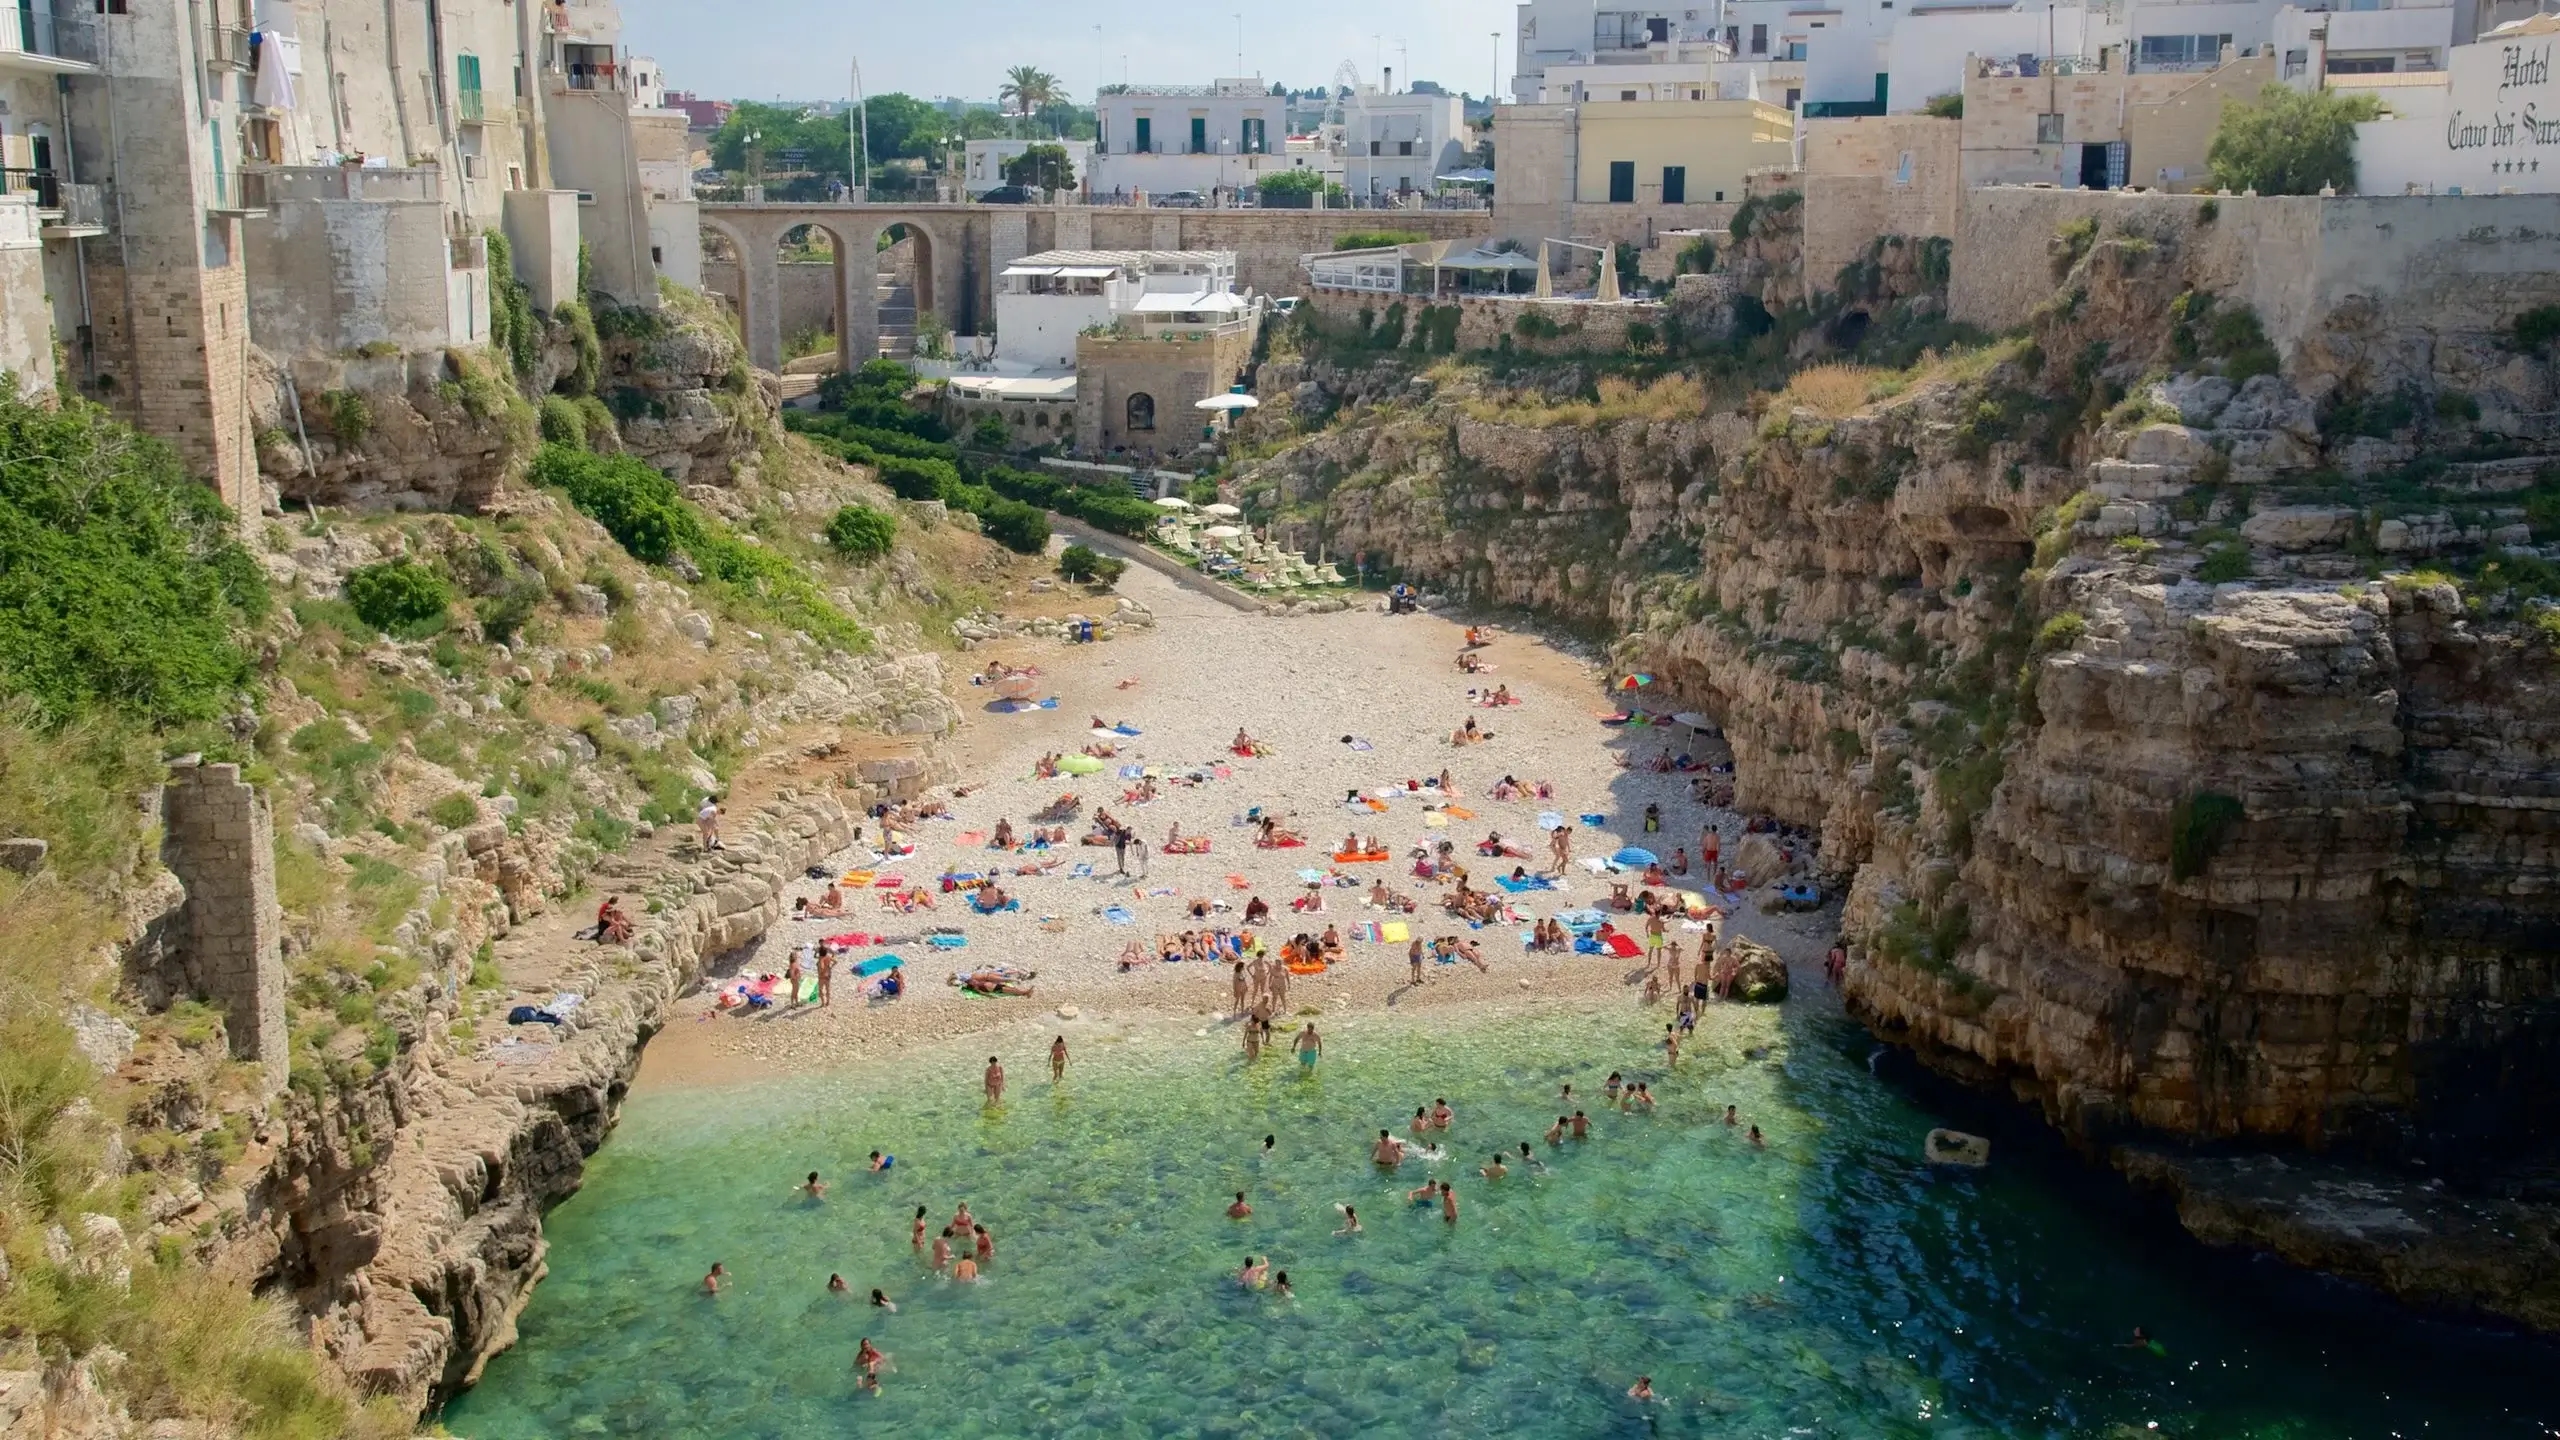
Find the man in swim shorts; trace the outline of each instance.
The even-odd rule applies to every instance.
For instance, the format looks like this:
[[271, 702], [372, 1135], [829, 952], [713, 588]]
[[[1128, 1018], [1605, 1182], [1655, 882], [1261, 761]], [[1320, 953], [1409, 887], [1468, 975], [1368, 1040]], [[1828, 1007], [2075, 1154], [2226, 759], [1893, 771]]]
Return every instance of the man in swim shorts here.
[[1401, 1164], [1404, 1154], [1404, 1145], [1392, 1136], [1388, 1130], [1381, 1128], [1377, 1142], [1373, 1148], [1373, 1161], [1380, 1166], [1391, 1169]]
[[1300, 1032], [1295, 1048], [1301, 1067], [1311, 1071], [1316, 1065], [1321, 1054], [1322, 1044], [1315, 1025], [1311, 1020]]

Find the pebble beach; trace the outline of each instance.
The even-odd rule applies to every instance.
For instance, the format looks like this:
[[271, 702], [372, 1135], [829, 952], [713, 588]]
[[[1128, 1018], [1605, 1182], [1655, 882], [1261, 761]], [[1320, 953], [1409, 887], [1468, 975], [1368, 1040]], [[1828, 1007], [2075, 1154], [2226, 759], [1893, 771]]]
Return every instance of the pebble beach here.
[[[1131, 941], [1151, 956], [1161, 935], [1240, 923], [1256, 895], [1275, 912], [1257, 932], [1274, 950], [1288, 935], [1402, 920], [1425, 940], [1452, 934], [1477, 940], [1486, 964], [1427, 963], [1425, 983], [1412, 986], [1403, 942], [1348, 940], [1342, 963], [1292, 980], [1281, 1021], [1410, 1006], [1564, 1003], [1608, 994], [1638, 1004], [1642, 960], [1526, 950], [1517, 923], [1470, 928], [1439, 906], [1448, 884], [1415, 878], [1410, 851], [1451, 840], [1478, 889], [1520, 864], [1535, 873], [1548, 862], [1539, 813], [1556, 811], [1572, 822], [1574, 864], [1558, 888], [1508, 897], [1522, 916], [1598, 905], [1610, 885], [1579, 862], [1629, 846], [1690, 852], [1693, 874], [1672, 884], [1697, 890], [1701, 830], [1715, 827], [1730, 862], [1743, 818], [1691, 798], [1690, 775], [1654, 773], [1647, 763], [1666, 750], [1721, 760], [1721, 743], [1683, 727], [1607, 727], [1600, 717], [1628, 698], [1594, 662], [1528, 633], [1488, 628], [1483, 674], [1459, 669], [1467, 624], [1435, 613], [1388, 615], [1375, 603], [1338, 614], [1281, 618], [1246, 613], [1136, 566], [1118, 587], [1157, 618], [1096, 645], [1026, 637], [980, 647], [955, 674], [964, 727], [951, 746], [959, 780], [927, 794], [950, 809], [907, 832], [911, 855], [852, 848], [830, 861], [838, 875], [868, 872], [929, 890], [934, 907], [900, 914], [881, 906], [879, 889], [846, 890], [843, 917], [782, 921], [687, 1000], [646, 1052], [640, 1085], [715, 1083], [810, 1071], [978, 1031], [1061, 1032], [1177, 1013], [1214, 1028], [1232, 1021], [1228, 971], [1202, 962], [1119, 965]], [[847, 933], [889, 937], [838, 957], [831, 1002], [719, 1014], [720, 988], [783, 970], [794, 947]], [[1786, 956], [1800, 986], [1816, 984], [1832, 915], [1763, 915], [1746, 902], [1721, 924]], [[986, 842], [1001, 821], [1021, 830], [1065, 794], [1079, 800], [1065, 846], [1042, 853], [995, 852]], [[1144, 877], [1115, 875], [1111, 848], [1078, 844], [1098, 806], [1133, 828], [1150, 849]], [[991, 663], [1036, 667], [1046, 708], [1018, 708], [968, 679]], [[969, 995], [948, 982], [955, 971], [998, 966], [1036, 972], [1031, 997]], [[983, 916], [938, 881], [947, 873], [994, 873], [1020, 909]], [[906, 994], [875, 999], [843, 967], [889, 953], [905, 961]], [[1102, 742], [1118, 747], [1096, 774], [1039, 779], [1037, 761]], [[1304, 837], [1303, 847], [1258, 849], [1244, 816], [1259, 809]], [[1384, 842], [1388, 862], [1336, 864], [1334, 850], [1351, 831]], [[1288, 902], [1310, 892], [1302, 871], [1348, 874], [1357, 888], [1323, 884], [1321, 912], [1293, 914]], [[1420, 902], [1418, 914], [1393, 914], [1364, 903], [1376, 880]], [[1553, 789], [1549, 800], [1489, 798], [1504, 777]], [[1535, 858], [1494, 861], [1474, 852], [1489, 831]], [[1165, 853], [1174, 826], [1209, 843], [1208, 853]], [[1674, 924], [1670, 934], [1693, 964], [1707, 932]], [[1493, 739], [1460, 747], [1449, 740], [1472, 717]], [[1155, 779], [1156, 799], [1132, 802], [1133, 766]], [[1260, 758], [1231, 753], [1239, 728], [1269, 748]], [[1480, 698], [1500, 685], [1521, 703], [1489, 708]], [[1345, 803], [1352, 792], [1389, 798], [1383, 810]], [[792, 892], [816, 902], [827, 882], [810, 878]], [[959, 947], [927, 944], [932, 930], [958, 931]], [[1646, 805], [1660, 806], [1660, 832], [1643, 831]], [[1096, 735], [1095, 718], [1138, 734]], [[1455, 797], [1426, 784], [1447, 770]], [[1195, 921], [1193, 901], [1225, 907]], [[1055, 859], [1049, 874], [1013, 872]]]

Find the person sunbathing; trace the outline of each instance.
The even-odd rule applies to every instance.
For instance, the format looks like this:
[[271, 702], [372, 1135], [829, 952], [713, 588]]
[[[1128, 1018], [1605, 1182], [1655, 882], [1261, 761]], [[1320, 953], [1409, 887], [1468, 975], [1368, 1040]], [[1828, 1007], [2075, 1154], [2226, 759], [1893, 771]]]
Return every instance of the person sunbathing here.
[[845, 898], [837, 882], [830, 881], [822, 896], [807, 907], [806, 914], [814, 918], [838, 918], [845, 912]]
[[1323, 905], [1320, 888], [1316, 885], [1310, 884], [1307, 893], [1291, 900], [1291, 907], [1294, 912], [1305, 913], [1321, 912]]
[[1340, 853], [1348, 855], [1363, 853], [1359, 835], [1356, 831], [1346, 834], [1339, 848]]
[[[1451, 771], [1444, 767], [1438, 777], [1438, 789], [1445, 800], [1458, 798], [1458, 790]], [[1472, 730], [1474, 723], [1471, 718], [1468, 723], [1468, 728]], [[1491, 738], [1489, 734], [1483, 738]]]
[[1522, 794], [1523, 790], [1512, 777], [1506, 776], [1492, 787], [1491, 798], [1498, 800], [1510, 800]]
[[1469, 626], [1465, 633], [1465, 645], [1471, 648], [1481, 646], [1488, 643], [1482, 636], [1481, 627]]
[[1630, 895], [1628, 884], [1613, 884], [1608, 903], [1609, 907], [1623, 912], [1633, 909], [1633, 901]]
[[1115, 743], [1095, 742], [1082, 748], [1081, 753], [1089, 758], [1104, 759], [1117, 758], [1117, 747]]
[[1339, 962], [1343, 956], [1343, 941], [1336, 926], [1329, 924], [1320, 940], [1322, 958], [1329, 962]]
[[960, 979], [961, 986], [977, 993], [991, 995], [1029, 997], [1033, 996], [1033, 988], [1028, 984], [1020, 983], [995, 975], [983, 973], [973, 973]]
[[1167, 853], [1180, 853], [1183, 844], [1180, 824], [1178, 820], [1170, 824], [1162, 848]]
[[1480, 658], [1472, 650], [1460, 652], [1457, 658], [1457, 668], [1465, 673], [1481, 673], [1484, 667]]
[[1257, 895], [1250, 899], [1243, 914], [1243, 923], [1249, 927], [1267, 923], [1271, 912], [1267, 902]]
[[992, 840], [993, 848], [1001, 850], [1013, 850], [1017, 841], [1009, 818], [1000, 819], [994, 830]]
[[1487, 703], [1497, 707], [1514, 705], [1519, 703], [1518, 699], [1508, 692], [1507, 683], [1497, 686]]
[[1647, 865], [1643, 875], [1643, 883], [1648, 886], [1667, 886], [1667, 876], [1661, 864], [1657, 861]]
[[1389, 848], [1382, 838], [1373, 833], [1366, 837], [1363, 852], [1371, 855], [1384, 856], [1389, 853]]
[[1150, 962], [1154, 957], [1149, 956], [1139, 942], [1132, 940], [1125, 945], [1116, 962], [1119, 971], [1126, 973], [1138, 966]]
[[618, 904], [618, 896], [609, 896], [599, 907], [592, 933], [597, 943], [622, 944], [627, 942], [633, 930], [633, 922]]
[[1674, 858], [1669, 868], [1669, 874], [1676, 876], [1687, 876], [1690, 872], [1689, 860], [1684, 846], [1676, 849]]

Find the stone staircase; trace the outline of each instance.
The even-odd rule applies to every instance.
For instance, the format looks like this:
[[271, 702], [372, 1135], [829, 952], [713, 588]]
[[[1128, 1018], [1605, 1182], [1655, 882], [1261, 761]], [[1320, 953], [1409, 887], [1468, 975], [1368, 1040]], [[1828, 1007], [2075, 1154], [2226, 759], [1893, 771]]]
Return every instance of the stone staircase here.
[[901, 242], [883, 253], [875, 286], [875, 306], [878, 318], [878, 356], [907, 362], [914, 358], [917, 309], [912, 242]]

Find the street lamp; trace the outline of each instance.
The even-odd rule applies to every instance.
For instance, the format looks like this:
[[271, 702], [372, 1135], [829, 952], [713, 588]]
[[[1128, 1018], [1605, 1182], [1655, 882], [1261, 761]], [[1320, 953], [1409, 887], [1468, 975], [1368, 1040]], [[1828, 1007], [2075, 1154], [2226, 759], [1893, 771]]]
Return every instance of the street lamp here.
[[867, 102], [857, 56], [850, 61], [851, 81], [855, 104], [849, 144], [849, 163], [853, 168], [848, 193], [848, 200], [867, 200], [868, 161], [867, 146]]

